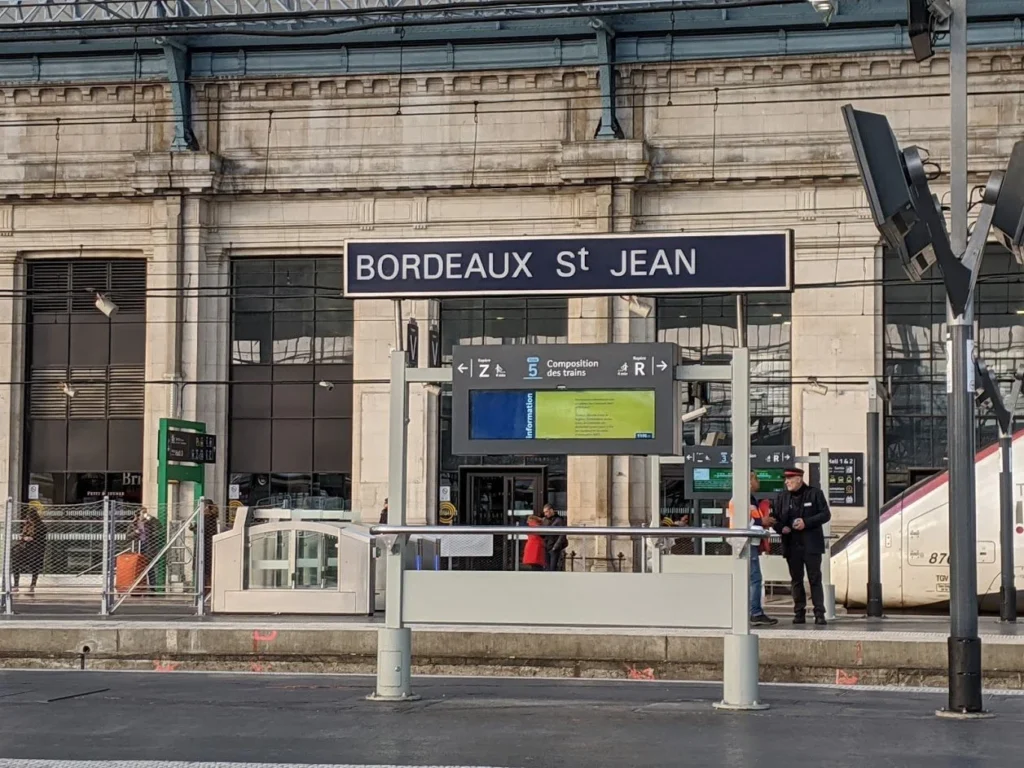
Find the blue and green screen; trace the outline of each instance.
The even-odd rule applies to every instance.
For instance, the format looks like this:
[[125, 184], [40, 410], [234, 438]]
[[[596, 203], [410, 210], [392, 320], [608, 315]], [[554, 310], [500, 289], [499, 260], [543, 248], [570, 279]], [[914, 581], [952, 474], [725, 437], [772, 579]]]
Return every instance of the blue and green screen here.
[[653, 390], [475, 390], [470, 392], [470, 420], [469, 438], [475, 440], [592, 440], [597, 439], [620, 440], [653, 439], [655, 432], [655, 394]]

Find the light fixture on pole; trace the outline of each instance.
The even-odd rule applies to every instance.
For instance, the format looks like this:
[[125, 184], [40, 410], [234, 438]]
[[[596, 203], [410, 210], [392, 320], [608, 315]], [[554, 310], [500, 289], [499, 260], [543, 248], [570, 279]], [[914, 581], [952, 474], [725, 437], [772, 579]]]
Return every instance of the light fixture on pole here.
[[95, 292], [95, 304], [96, 308], [109, 318], [114, 317], [118, 311], [118, 306], [114, 302], [101, 292]]
[[[1020, 247], [1024, 214], [1023, 180], [1011, 162], [1011, 173], [992, 172], [985, 187], [974, 230], [967, 236], [967, 93], [966, 0], [952, 0], [950, 67], [951, 119], [950, 147], [951, 213], [948, 230], [936, 197], [931, 193], [920, 152], [914, 146], [901, 150], [885, 116], [843, 106], [842, 111], [874, 223], [889, 249], [900, 256], [909, 277], [918, 281], [934, 263], [939, 266], [947, 300], [947, 359], [949, 500], [950, 630], [948, 641], [949, 707], [940, 713], [958, 716], [982, 716], [982, 643], [978, 633], [978, 589], [975, 562], [977, 547], [975, 481], [973, 319], [973, 296], [989, 231], [994, 228], [1010, 248]], [[1010, 156], [1020, 162], [1024, 155], [1019, 141]]]

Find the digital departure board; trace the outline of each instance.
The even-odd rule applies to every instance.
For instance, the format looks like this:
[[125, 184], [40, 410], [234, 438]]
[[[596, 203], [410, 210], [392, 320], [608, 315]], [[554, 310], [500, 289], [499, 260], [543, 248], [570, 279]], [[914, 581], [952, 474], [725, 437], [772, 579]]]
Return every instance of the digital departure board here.
[[[723, 467], [705, 467], [693, 466], [688, 468], [691, 473], [692, 489], [694, 495], [703, 496], [725, 494], [731, 497], [732, 491], [732, 469]], [[783, 475], [783, 469], [779, 468], [753, 469], [759, 483], [759, 493], [775, 493], [780, 491], [784, 488]]]
[[470, 440], [599, 440], [620, 439], [653, 440], [655, 436], [655, 394], [653, 390], [516, 390], [504, 391], [476, 390], [470, 392]]
[[679, 453], [681, 437], [678, 389], [674, 378], [678, 352], [674, 344], [644, 344], [456, 346], [453, 352], [453, 393], [452, 450], [454, 455], [532, 455], [555, 454], [586, 455], [669, 455]]

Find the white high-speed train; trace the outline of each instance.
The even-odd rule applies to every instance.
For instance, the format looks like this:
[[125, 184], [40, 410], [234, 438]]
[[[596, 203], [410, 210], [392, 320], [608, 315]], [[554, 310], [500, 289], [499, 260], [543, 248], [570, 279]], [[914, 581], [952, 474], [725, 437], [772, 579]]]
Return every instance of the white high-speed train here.
[[[881, 576], [884, 607], [891, 608], [941, 607], [949, 601], [949, 578], [948, 473], [944, 472], [915, 484], [884, 505], [881, 511]], [[978, 589], [981, 611], [998, 611], [1000, 583], [999, 492], [1000, 452], [994, 443], [976, 454], [977, 546]], [[835, 543], [832, 549], [831, 574], [836, 590], [836, 602], [851, 608], [865, 607], [867, 594], [867, 525], [863, 522]], [[1024, 610], [1024, 480], [1024, 429], [1013, 436], [1014, 514], [1014, 560], [1018, 610]]]

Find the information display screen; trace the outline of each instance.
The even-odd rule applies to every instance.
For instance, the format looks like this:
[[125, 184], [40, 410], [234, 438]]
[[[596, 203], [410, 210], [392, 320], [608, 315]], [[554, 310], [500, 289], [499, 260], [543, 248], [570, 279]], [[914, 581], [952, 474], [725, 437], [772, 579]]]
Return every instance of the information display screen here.
[[655, 436], [655, 390], [608, 390], [594, 389], [590, 390], [471, 390], [469, 394], [469, 440], [653, 440]]
[[[694, 467], [692, 478], [694, 494], [724, 494], [732, 492], [732, 469], [727, 467]], [[759, 493], [774, 493], [784, 489], [783, 468], [753, 469], [760, 486]]]

